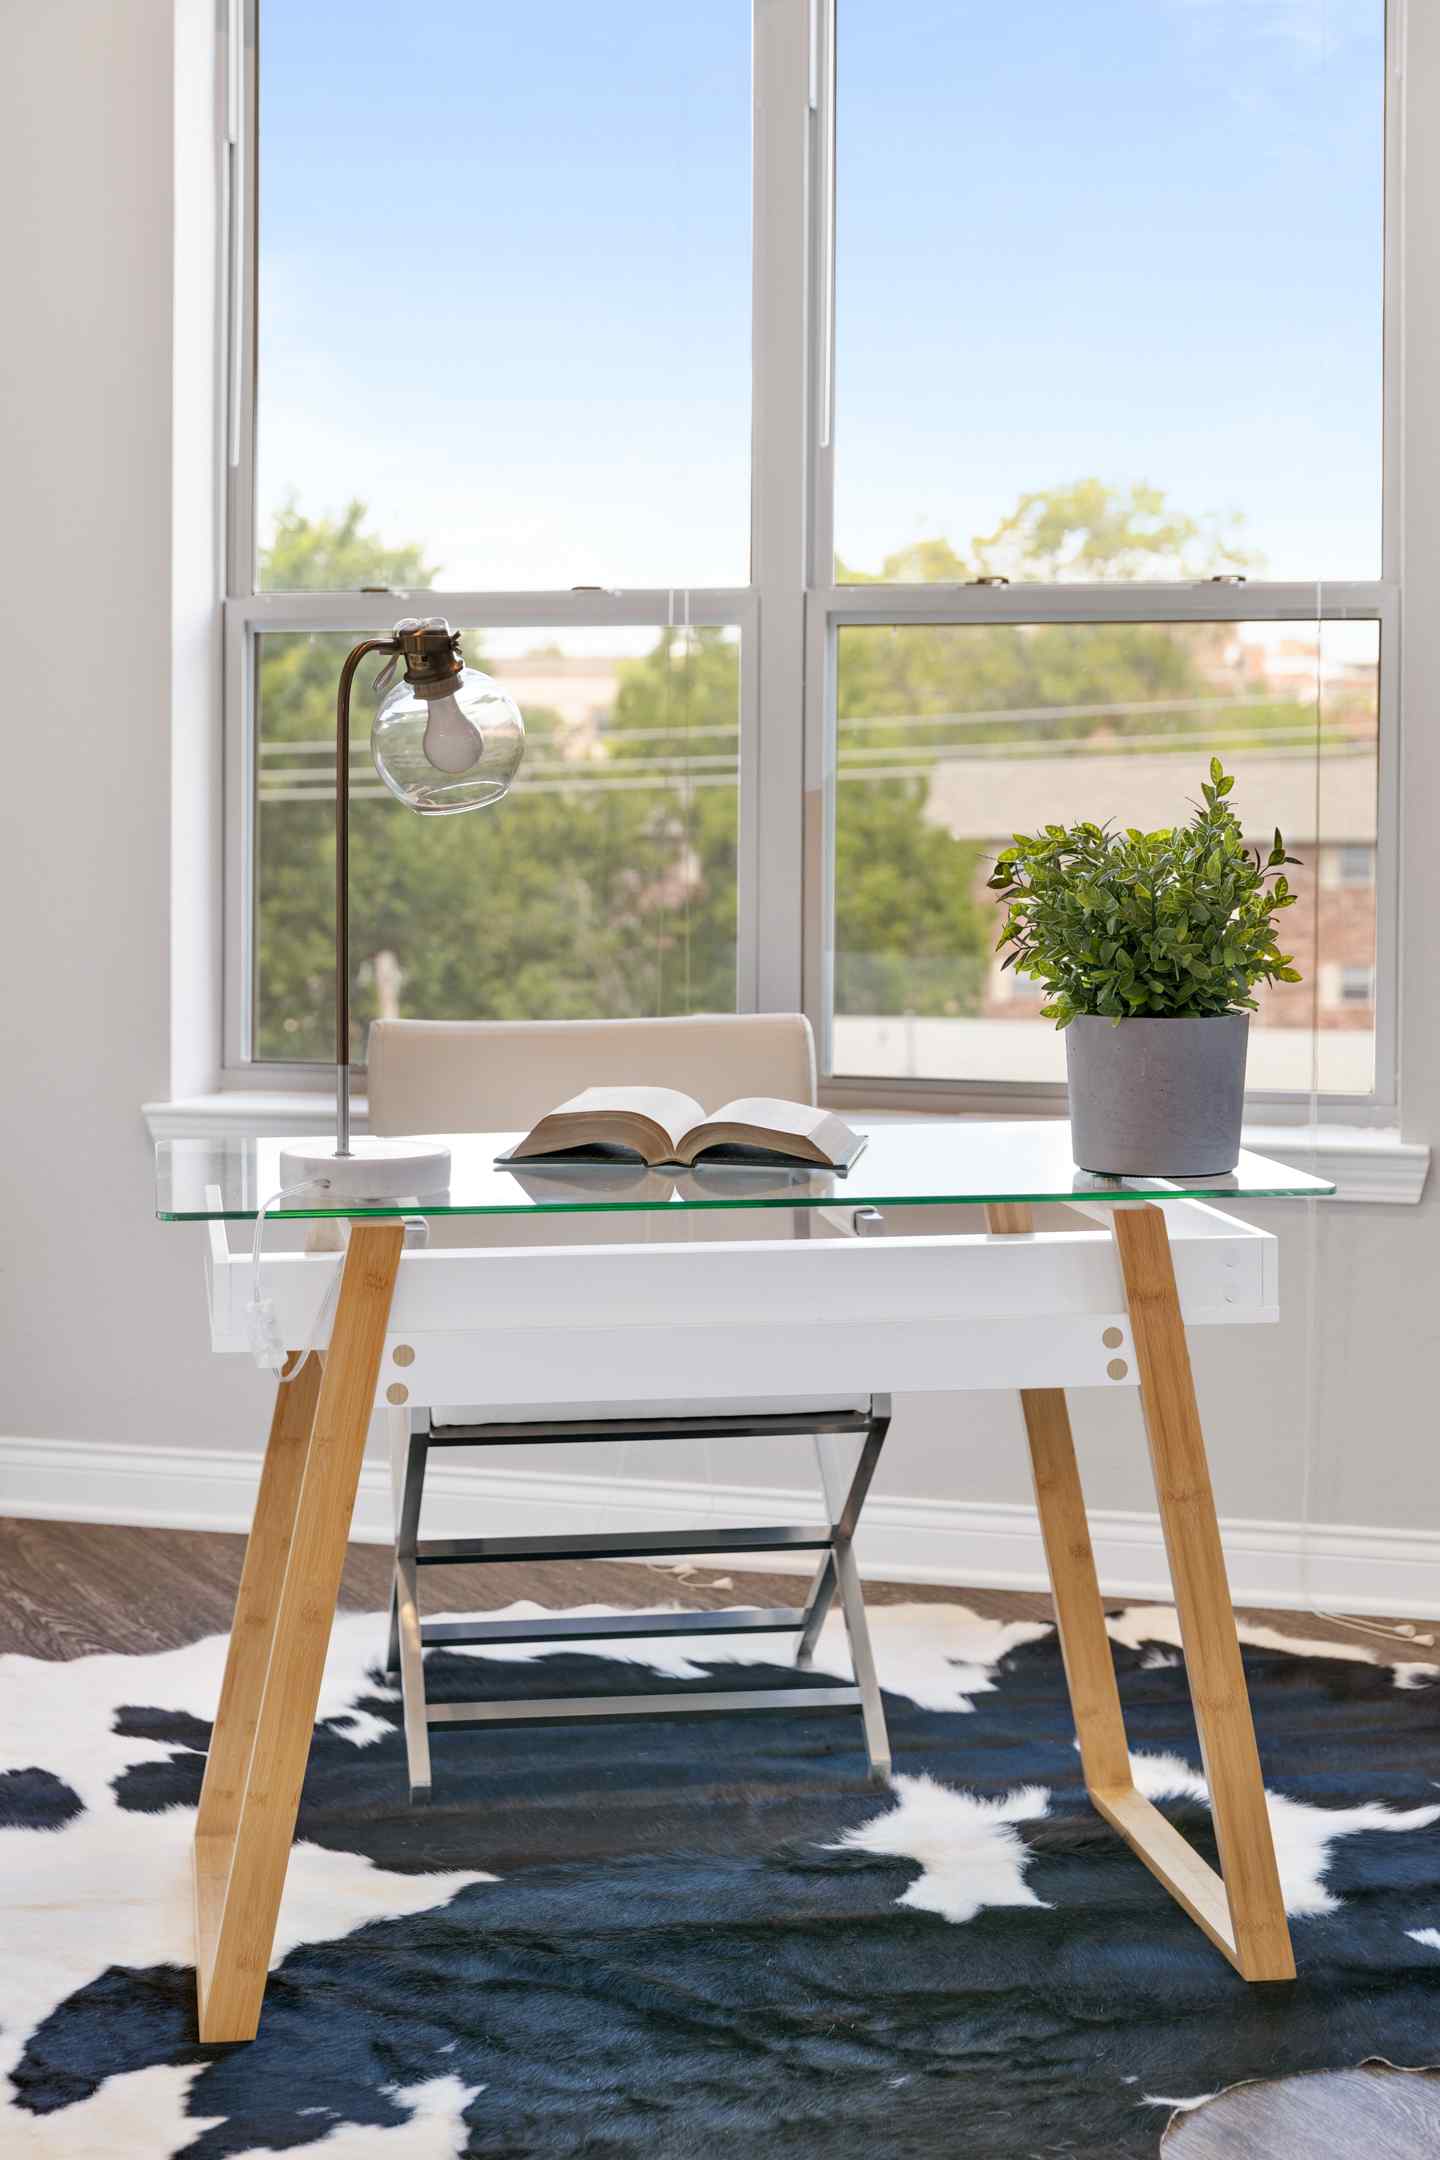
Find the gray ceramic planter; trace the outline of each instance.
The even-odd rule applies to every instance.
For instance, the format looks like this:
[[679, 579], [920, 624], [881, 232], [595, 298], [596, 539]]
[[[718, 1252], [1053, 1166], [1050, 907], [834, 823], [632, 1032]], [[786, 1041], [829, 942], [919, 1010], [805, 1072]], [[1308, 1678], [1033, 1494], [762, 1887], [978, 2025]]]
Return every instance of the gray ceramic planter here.
[[1080, 1167], [1103, 1174], [1171, 1177], [1219, 1175], [1235, 1169], [1240, 1149], [1249, 1016], [1243, 1013], [1199, 1018], [1133, 1018], [1116, 1024], [1101, 1016], [1079, 1015], [1065, 1031], [1074, 1160]]

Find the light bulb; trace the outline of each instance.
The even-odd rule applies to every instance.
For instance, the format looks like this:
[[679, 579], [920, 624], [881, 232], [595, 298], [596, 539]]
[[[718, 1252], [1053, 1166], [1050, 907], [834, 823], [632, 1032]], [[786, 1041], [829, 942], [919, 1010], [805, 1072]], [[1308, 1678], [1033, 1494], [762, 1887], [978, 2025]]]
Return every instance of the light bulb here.
[[453, 815], [492, 804], [506, 795], [524, 754], [524, 724], [517, 706], [496, 681], [466, 666], [440, 696], [424, 695], [407, 680], [394, 685], [377, 710], [371, 738], [372, 757], [379, 776], [393, 795], [422, 815]]
[[448, 695], [428, 700], [429, 715], [423, 739], [424, 757], [440, 772], [453, 775], [465, 772], [477, 763], [483, 754], [483, 739], [480, 732], [461, 710], [455, 696]]

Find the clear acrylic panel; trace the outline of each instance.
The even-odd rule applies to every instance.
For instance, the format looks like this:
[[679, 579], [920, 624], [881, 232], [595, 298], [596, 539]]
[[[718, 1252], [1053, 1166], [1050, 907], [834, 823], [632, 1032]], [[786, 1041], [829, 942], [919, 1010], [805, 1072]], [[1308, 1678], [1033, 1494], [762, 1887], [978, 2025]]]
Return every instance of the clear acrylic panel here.
[[[749, 556], [751, 51], [749, 0], [712, 0], [700, 11], [658, 0], [547, 0], [525, 7], [424, 0], [402, 12], [381, 0], [352, 0], [342, 9], [262, 0], [259, 43], [258, 518], [261, 588], [440, 583], [452, 590], [744, 583]], [[377, 579], [357, 567], [346, 507], [356, 501], [408, 573]], [[286, 506], [306, 525], [308, 548], [285, 544]]]
[[1299, 902], [1279, 919], [1303, 981], [1260, 988], [1249, 1053], [1250, 1091], [1367, 1095], [1375, 1083], [1379, 628], [1376, 622], [1236, 622], [845, 626], [839, 629], [832, 1067], [837, 1076], [1063, 1082], [1064, 1040], [1041, 1014], [1042, 988], [1002, 967], [994, 946], [1002, 917], [984, 883], [997, 850], [1014, 833], [1085, 819], [1153, 830], [1186, 820], [1215, 754], [1235, 776], [1234, 803], [1248, 838], [1267, 846], [1278, 825], [1301, 865], [1289, 873]]
[[1021, 0], [1005, 8], [956, 7], [951, 0], [839, 0], [837, 33], [836, 576], [930, 581], [974, 577], [1155, 579], [1238, 571], [1280, 579], [1377, 577], [1380, 573], [1384, 0], [1313, 0], [1278, 7], [1249, 1]]
[[[546, 1019], [735, 1009], [740, 645], [734, 629], [649, 629], [485, 631], [466, 635], [466, 661], [492, 675], [518, 703], [526, 725], [526, 758], [506, 799], [464, 817], [420, 818], [388, 794], [370, 760], [375, 659], [360, 669], [351, 712], [351, 916], [353, 1055], [362, 1062], [371, 1017]], [[264, 1061], [333, 1059], [334, 909], [334, 703], [336, 679], [353, 634], [264, 633], [257, 641], [258, 713], [255, 898], [255, 1055]]]

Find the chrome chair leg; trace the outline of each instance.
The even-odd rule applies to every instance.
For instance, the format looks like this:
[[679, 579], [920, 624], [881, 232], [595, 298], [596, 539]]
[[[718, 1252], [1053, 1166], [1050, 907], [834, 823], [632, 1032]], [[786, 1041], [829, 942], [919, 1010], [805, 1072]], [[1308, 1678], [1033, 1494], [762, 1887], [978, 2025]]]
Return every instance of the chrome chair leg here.
[[392, 1592], [392, 1640], [399, 1664], [411, 1802], [418, 1805], [430, 1799], [432, 1780], [417, 1578], [417, 1553], [428, 1444], [428, 1415], [412, 1423], [396, 1541], [396, 1553]]
[[386, 1659], [385, 1668], [387, 1676], [394, 1677], [400, 1674], [400, 1648], [398, 1606], [398, 1570], [392, 1567], [392, 1579], [390, 1592]]
[[[845, 1535], [852, 1537], [893, 1415], [889, 1396], [876, 1396], [871, 1398], [871, 1423], [860, 1453], [852, 1484], [838, 1507], [838, 1517], [850, 1526]], [[808, 1667], [838, 1587], [834, 1553], [828, 1550], [818, 1570], [806, 1608], [807, 1620], [796, 1651], [796, 1665], [802, 1669]], [[822, 1443], [825, 1436], [816, 1435], [816, 1445], [827, 1508], [833, 1515], [830, 1481], [838, 1481], [840, 1474], [835, 1468], [834, 1442], [828, 1460]]]
[[[853, 1536], [892, 1416], [890, 1397], [876, 1396], [871, 1398], [871, 1420], [851, 1486], [838, 1507], [840, 1515], [850, 1526], [845, 1536]], [[834, 1550], [827, 1552], [818, 1571], [807, 1604], [807, 1621], [796, 1650], [796, 1667], [808, 1668], [838, 1585]], [[827, 1436], [815, 1436], [828, 1511], [835, 1513], [827, 1476], [838, 1480], [840, 1473], [835, 1467], [834, 1442], [830, 1440], [829, 1471], [823, 1443]]]
[[[828, 1577], [823, 1567], [814, 1602], [828, 1604], [838, 1588], [855, 1679], [860, 1695], [867, 1750], [873, 1776], [882, 1780], [890, 1776], [891, 1758], [887, 1727], [870, 1638], [861, 1584], [853, 1554], [853, 1537], [892, 1417], [889, 1396], [872, 1397], [871, 1422], [847, 1488], [836, 1436], [818, 1433], [815, 1443], [833, 1534]], [[808, 1621], [805, 1639], [814, 1640]]]
[[815, 1578], [806, 1606], [806, 1621], [796, 1649], [795, 1662], [798, 1669], [809, 1669], [818, 1639], [833, 1600], [836, 1584], [833, 1552], [827, 1551]]

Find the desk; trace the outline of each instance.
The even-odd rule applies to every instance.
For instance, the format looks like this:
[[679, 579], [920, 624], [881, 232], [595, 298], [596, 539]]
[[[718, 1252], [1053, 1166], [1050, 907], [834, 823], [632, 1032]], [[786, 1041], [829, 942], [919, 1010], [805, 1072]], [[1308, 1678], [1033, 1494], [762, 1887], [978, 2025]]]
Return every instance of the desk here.
[[[1076, 1169], [1061, 1121], [880, 1124], [848, 1175], [714, 1167], [686, 1174], [499, 1169], [493, 1160], [517, 1135], [453, 1136], [450, 1189], [402, 1206], [283, 1205], [273, 1220], [349, 1219], [329, 1350], [278, 1389], [196, 1825], [195, 1866], [199, 2027], [204, 2042], [249, 2040], [256, 2033], [368, 1426], [376, 1410], [476, 1401], [582, 1403], [921, 1389], [1018, 1389], [1084, 1775], [1093, 1804], [1247, 1981], [1284, 1981], [1295, 1974], [1188, 1355], [1187, 1327], [1262, 1324], [1278, 1318], [1276, 1239], [1217, 1208], [1216, 1199], [1318, 1198], [1334, 1187], [1247, 1153], [1227, 1178], [1186, 1181], [1107, 1179]], [[1222, 1868], [1214, 1871], [1134, 1786], [1064, 1393], [1072, 1388], [1139, 1389]], [[279, 1186], [280, 1139], [161, 1142], [157, 1210], [163, 1221], [208, 1223], [211, 1339], [219, 1352], [249, 1349], [250, 1253], [230, 1253], [224, 1222], [250, 1221]], [[307, 1343], [338, 1266], [334, 1251], [273, 1253], [265, 1278], [285, 1343]], [[553, 1239], [464, 1250], [406, 1250], [403, 1216], [553, 1219]], [[735, 1234], [695, 1243], [565, 1243], [565, 1217], [667, 1218], [725, 1213]], [[983, 1233], [847, 1237], [857, 1214], [967, 1204], [985, 1209]], [[764, 1211], [843, 1234], [766, 1239], [744, 1234]], [[1056, 1201], [1080, 1210], [1090, 1228], [1035, 1231], [1032, 1208]]]

